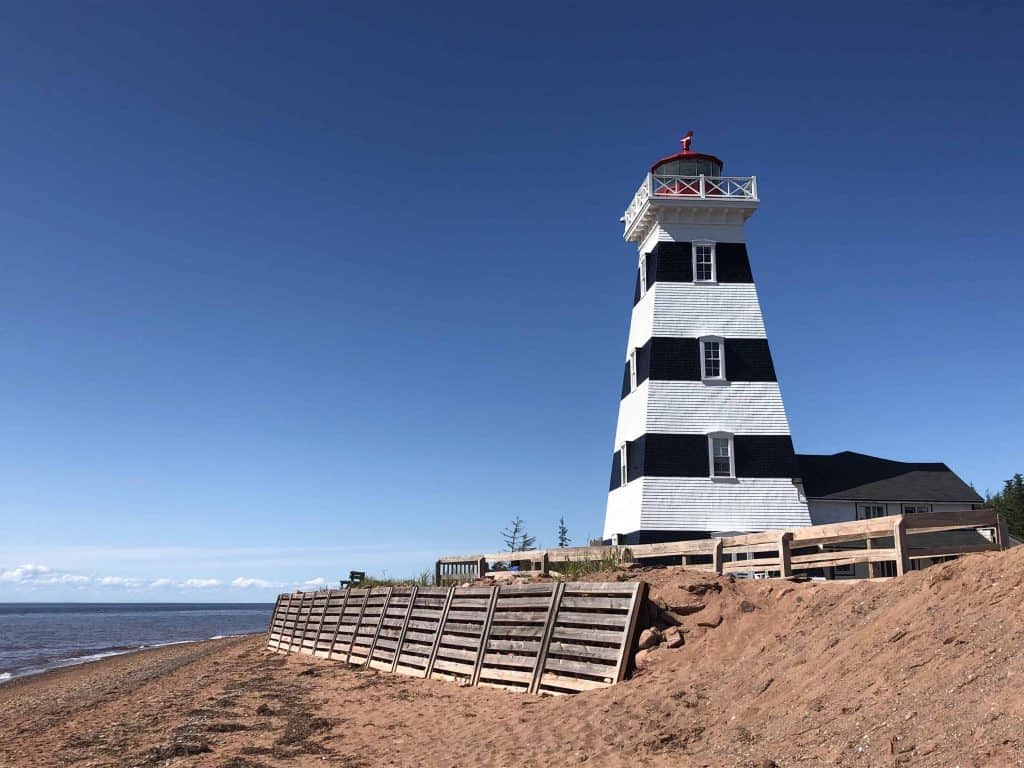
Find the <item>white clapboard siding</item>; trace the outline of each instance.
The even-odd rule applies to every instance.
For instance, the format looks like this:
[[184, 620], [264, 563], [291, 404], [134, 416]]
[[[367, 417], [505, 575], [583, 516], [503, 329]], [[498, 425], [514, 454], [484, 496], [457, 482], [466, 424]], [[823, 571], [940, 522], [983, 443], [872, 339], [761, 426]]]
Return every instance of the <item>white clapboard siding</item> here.
[[603, 537], [607, 538], [617, 533], [623, 533], [635, 531], [640, 528], [641, 508], [642, 478], [612, 490], [609, 494], [606, 508], [605, 527]]
[[743, 435], [790, 435], [789, 427], [778, 382], [731, 382], [724, 384], [708, 384], [690, 381], [645, 381], [646, 417], [639, 419], [647, 433], [682, 434], [705, 434], [715, 431], [723, 431]]
[[[902, 513], [904, 504], [921, 504], [920, 500], [875, 500], [865, 501], [822, 499], [809, 498], [808, 503], [812, 524], [817, 525], [852, 521], [858, 519], [858, 510], [862, 508], [862, 504], [880, 504], [886, 507], [886, 515], [896, 515]], [[955, 512], [968, 511], [973, 508], [973, 504], [969, 502], [938, 502], [928, 504], [930, 512]]]
[[644, 477], [628, 485], [642, 484], [641, 525], [637, 527], [646, 530], [715, 531], [753, 531], [811, 525], [807, 506], [793, 482], [787, 478], [742, 478], [732, 481], [714, 481], [709, 478]]
[[639, 253], [650, 253], [659, 242], [691, 242], [695, 240], [707, 239], [717, 242], [745, 242], [743, 223], [746, 217], [740, 212], [734, 212], [719, 222], [687, 220], [669, 222], [663, 221], [654, 225], [639, 247]]
[[717, 284], [669, 283], [655, 283], [633, 310], [627, 350], [644, 345], [651, 337], [696, 338], [706, 335], [715, 335], [727, 338], [766, 338], [766, 333], [755, 285], [751, 283]]
[[619, 413], [613, 450], [617, 450], [623, 441], [633, 440], [646, 433], [646, 417], [649, 382], [644, 380], [639, 386], [620, 401]]

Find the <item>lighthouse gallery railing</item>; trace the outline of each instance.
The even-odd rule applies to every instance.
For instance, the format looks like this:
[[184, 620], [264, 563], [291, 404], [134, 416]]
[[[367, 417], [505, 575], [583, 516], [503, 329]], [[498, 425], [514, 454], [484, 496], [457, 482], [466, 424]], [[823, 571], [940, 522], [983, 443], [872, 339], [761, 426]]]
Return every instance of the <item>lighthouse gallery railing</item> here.
[[721, 200], [725, 199], [757, 201], [757, 190], [756, 177], [737, 177], [687, 176], [648, 173], [622, 218], [627, 230], [651, 197], [664, 198], [683, 197], [687, 198]]

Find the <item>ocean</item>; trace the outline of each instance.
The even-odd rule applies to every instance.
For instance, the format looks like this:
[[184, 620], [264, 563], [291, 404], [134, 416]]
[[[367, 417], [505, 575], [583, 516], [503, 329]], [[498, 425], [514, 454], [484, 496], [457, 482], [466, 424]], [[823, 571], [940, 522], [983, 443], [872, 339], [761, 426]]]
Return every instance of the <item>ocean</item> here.
[[17, 677], [151, 647], [236, 635], [265, 632], [274, 604], [68, 603], [0, 603], [0, 683]]

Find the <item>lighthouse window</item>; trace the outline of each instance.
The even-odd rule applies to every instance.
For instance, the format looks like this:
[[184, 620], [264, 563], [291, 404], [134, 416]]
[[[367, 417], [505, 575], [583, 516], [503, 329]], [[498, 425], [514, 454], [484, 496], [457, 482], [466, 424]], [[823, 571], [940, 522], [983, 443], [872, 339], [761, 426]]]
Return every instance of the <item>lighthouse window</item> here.
[[716, 278], [715, 273], [715, 249], [714, 244], [702, 243], [696, 243], [693, 247], [693, 257], [694, 263], [693, 270], [695, 282], [714, 282]]
[[637, 372], [637, 351], [635, 348], [630, 351], [629, 356], [630, 391], [636, 390], [637, 382], [638, 377]]
[[725, 433], [709, 435], [709, 446], [711, 469], [711, 476], [717, 478], [729, 478], [734, 477], [733, 448], [732, 436]]
[[625, 486], [628, 482], [628, 464], [627, 451], [628, 443], [623, 443], [619, 449], [620, 486]]
[[647, 287], [647, 272], [646, 255], [640, 257], [639, 268], [639, 284], [640, 298], [645, 295]]
[[716, 337], [709, 337], [700, 339], [701, 351], [702, 379], [720, 380], [725, 378], [723, 362], [723, 341]]

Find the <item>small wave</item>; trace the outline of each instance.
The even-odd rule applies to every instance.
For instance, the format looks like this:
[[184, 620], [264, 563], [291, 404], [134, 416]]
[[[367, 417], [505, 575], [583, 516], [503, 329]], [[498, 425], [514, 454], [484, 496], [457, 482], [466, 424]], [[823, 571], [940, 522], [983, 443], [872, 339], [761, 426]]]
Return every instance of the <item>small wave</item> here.
[[0, 673], [0, 682], [5, 682], [13, 678], [10, 672], [3, 672], [5, 673]]

